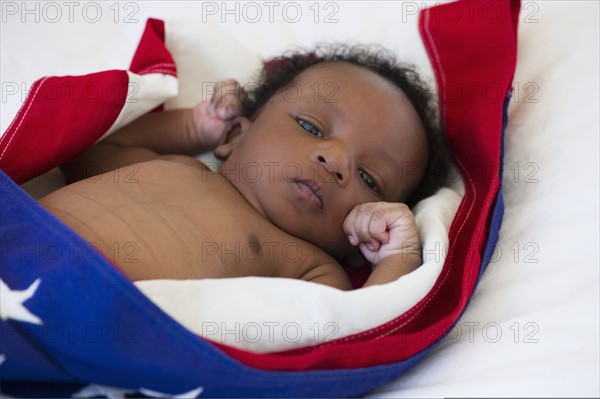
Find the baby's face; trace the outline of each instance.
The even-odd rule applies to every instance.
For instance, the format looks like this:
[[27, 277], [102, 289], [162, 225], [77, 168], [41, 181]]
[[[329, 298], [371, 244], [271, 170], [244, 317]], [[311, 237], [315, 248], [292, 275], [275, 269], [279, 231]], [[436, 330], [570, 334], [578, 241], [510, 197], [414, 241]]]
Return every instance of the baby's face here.
[[275, 94], [252, 122], [244, 118], [239, 136], [230, 142], [230, 151], [221, 171], [255, 209], [275, 225], [290, 234], [321, 247], [340, 260], [354, 251], [343, 231], [343, 222], [350, 211], [358, 204], [381, 201], [396, 202], [405, 200], [422, 178], [427, 158], [427, 147], [424, 129], [416, 112], [404, 94], [394, 85], [375, 73], [363, 68], [342, 62], [331, 62], [310, 67], [299, 75], [291, 85]]

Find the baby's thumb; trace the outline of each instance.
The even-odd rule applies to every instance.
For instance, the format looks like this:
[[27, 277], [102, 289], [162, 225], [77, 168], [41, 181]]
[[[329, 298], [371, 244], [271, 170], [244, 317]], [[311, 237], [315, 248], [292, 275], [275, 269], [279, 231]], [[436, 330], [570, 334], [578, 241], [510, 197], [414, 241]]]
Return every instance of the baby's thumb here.
[[222, 106], [217, 110], [217, 114], [218, 118], [224, 120], [231, 119], [242, 114], [240, 110], [236, 107], [228, 106]]

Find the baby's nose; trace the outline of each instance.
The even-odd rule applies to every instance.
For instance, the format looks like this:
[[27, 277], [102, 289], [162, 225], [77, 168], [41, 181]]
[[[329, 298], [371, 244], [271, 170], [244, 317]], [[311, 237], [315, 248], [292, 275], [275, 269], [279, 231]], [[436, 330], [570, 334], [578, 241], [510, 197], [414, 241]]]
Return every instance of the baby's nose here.
[[318, 162], [324, 165], [325, 169], [330, 173], [336, 177], [336, 178], [339, 182], [343, 182], [344, 180], [344, 174], [341, 170], [340, 165], [332, 160], [329, 159], [324, 155], [319, 154], [317, 157]]

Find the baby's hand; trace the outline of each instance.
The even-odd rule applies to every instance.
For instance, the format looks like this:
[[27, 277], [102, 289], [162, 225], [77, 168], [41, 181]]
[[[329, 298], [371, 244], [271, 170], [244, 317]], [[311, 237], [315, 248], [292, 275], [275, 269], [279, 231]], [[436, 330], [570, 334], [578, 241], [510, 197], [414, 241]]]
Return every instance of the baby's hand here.
[[390, 255], [401, 254], [420, 254], [420, 244], [414, 215], [406, 205], [401, 203], [374, 202], [355, 206], [345, 219], [343, 228], [350, 242], [354, 246], [358, 245], [360, 250], [367, 260], [373, 264], [377, 264]]
[[212, 150], [217, 147], [228, 123], [235, 117], [241, 115], [241, 103], [242, 89], [238, 82], [230, 79], [215, 83], [215, 90], [209, 102], [200, 102], [192, 109], [193, 123], [195, 130], [195, 136], [191, 142], [198, 142], [200, 147], [205, 151]]

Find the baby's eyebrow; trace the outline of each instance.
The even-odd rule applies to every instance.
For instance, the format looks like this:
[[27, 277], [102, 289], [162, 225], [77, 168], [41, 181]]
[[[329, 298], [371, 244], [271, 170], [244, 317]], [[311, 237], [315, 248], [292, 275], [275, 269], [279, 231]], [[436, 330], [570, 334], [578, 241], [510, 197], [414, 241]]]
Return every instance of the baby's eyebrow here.
[[[338, 114], [342, 114], [341, 111], [338, 100], [330, 95], [324, 96], [320, 89], [316, 94], [316, 103], [325, 106], [335, 113]], [[314, 101], [315, 99], [315, 94], [314, 91], [310, 98]]]

